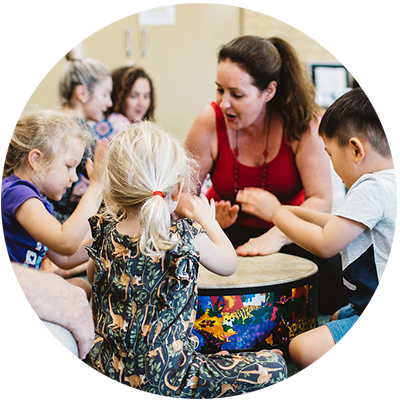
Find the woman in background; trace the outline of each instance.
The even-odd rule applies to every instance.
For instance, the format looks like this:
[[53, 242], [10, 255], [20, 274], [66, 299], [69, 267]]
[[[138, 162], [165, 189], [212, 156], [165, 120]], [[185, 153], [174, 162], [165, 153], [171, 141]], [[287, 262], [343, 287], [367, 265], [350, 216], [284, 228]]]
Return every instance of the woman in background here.
[[[99, 60], [91, 58], [85, 56], [82, 45], [78, 45], [65, 55], [67, 61], [63, 66], [59, 81], [59, 94], [63, 113], [77, 120], [82, 127], [92, 132], [89, 122], [98, 122], [104, 119], [105, 113], [112, 104], [111, 98], [112, 80], [108, 67]], [[93, 153], [94, 143], [90, 148], [86, 148], [82, 159], [76, 170], [78, 178], [66, 191], [60, 200], [47, 199], [52, 206], [54, 216], [62, 225], [71, 215], [89, 186], [89, 178], [85, 167], [87, 159]], [[86, 272], [86, 263], [66, 271], [58, 268], [46, 257], [43, 261], [43, 269], [57, 273], [63, 277], [69, 278]]]
[[[59, 93], [63, 112], [79, 121], [85, 127], [90, 130], [88, 122], [93, 121], [98, 122], [104, 119], [105, 113], [112, 104], [111, 98], [112, 84], [112, 80], [109, 70], [101, 61], [91, 58], [85, 57], [84, 53], [81, 46], [77, 46], [66, 55], [67, 62], [64, 64], [59, 81]], [[61, 223], [65, 221], [75, 209], [80, 199], [86, 190], [89, 184], [88, 178], [85, 167], [87, 155], [92, 153], [91, 149], [86, 149], [84, 156], [80, 164], [77, 168], [78, 181], [71, 186], [59, 202], [51, 201], [54, 209], [54, 215]]]
[[153, 83], [150, 77], [142, 68], [125, 66], [114, 70], [111, 75], [113, 83], [113, 89], [111, 95], [113, 105], [107, 110], [107, 118], [93, 126], [93, 130], [98, 137], [112, 139], [115, 135], [126, 127], [130, 123], [146, 119], [154, 122], [155, 98]]

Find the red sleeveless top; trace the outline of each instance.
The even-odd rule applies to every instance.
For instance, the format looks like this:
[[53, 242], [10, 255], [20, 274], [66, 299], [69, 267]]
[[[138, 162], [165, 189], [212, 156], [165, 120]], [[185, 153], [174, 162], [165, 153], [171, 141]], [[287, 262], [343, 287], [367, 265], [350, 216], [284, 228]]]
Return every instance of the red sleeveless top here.
[[[284, 135], [282, 135], [282, 142], [277, 156], [267, 164], [267, 173], [265, 189], [277, 196], [281, 203], [287, 205], [299, 205], [304, 202], [304, 191], [301, 180], [300, 175], [295, 163], [295, 157], [290, 146], [285, 142]], [[219, 106], [215, 101], [210, 104], [214, 108], [216, 115], [216, 120], [218, 144], [218, 153], [210, 173], [212, 185], [207, 192], [207, 196], [209, 199], [213, 198], [217, 201], [222, 199], [231, 201], [232, 205], [236, 203], [234, 171], [235, 161], [235, 157], [230, 146], [225, 120], [223, 113]], [[246, 187], [262, 187], [262, 178], [263, 166], [253, 167], [247, 166], [238, 162], [238, 189], [244, 189]], [[236, 224], [257, 228], [263, 228], [267, 230], [274, 225], [240, 211]]]

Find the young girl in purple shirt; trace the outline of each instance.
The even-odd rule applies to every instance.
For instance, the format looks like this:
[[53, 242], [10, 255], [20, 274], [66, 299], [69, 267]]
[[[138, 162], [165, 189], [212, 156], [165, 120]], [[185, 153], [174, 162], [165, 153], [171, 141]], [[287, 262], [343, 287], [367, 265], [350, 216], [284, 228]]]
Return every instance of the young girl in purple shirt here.
[[[86, 236], [90, 237], [88, 218], [97, 212], [101, 199], [101, 176], [104, 156], [107, 149], [107, 143], [99, 141], [95, 149], [93, 162], [88, 158], [86, 166], [90, 181], [89, 187], [75, 211], [65, 223], [61, 224], [52, 214], [52, 206], [43, 196], [53, 200], [59, 200], [68, 188], [77, 180], [76, 167], [80, 162], [86, 146], [93, 136], [76, 121], [67, 115], [54, 111], [41, 111], [22, 118], [16, 125], [6, 156], [2, 185], [2, 219], [6, 245], [10, 260], [40, 270], [44, 254], [62, 269], [69, 269], [89, 259], [82, 243]], [[70, 283], [74, 282], [90, 292], [87, 282], [80, 278], [74, 278]]]

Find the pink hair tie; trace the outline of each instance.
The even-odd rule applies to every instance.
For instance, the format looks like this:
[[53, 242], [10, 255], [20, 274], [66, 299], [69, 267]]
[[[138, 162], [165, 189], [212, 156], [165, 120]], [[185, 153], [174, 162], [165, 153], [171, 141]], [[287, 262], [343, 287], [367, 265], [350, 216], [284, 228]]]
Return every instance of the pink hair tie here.
[[153, 196], [159, 195], [160, 196], [163, 198], [167, 197], [165, 196], [167, 195], [163, 192], [159, 191], [154, 191], [153, 194]]

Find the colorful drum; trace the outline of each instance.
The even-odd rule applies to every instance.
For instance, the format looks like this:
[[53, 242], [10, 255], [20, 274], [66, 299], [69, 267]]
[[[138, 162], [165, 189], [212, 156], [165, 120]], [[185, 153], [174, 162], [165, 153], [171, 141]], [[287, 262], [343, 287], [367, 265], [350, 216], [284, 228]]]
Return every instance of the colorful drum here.
[[317, 326], [317, 296], [318, 268], [313, 262], [299, 257], [277, 253], [266, 256], [248, 257], [239, 257], [237, 272], [229, 277], [223, 277], [215, 274], [200, 266], [198, 281], [198, 306], [194, 332], [200, 341], [197, 351], [204, 353], [214, 353], [225, 349], [231, 352], [267, 348], [280, 348], [285, 352], [291, 339], [297, 335]]

